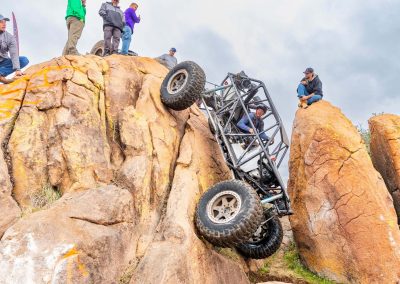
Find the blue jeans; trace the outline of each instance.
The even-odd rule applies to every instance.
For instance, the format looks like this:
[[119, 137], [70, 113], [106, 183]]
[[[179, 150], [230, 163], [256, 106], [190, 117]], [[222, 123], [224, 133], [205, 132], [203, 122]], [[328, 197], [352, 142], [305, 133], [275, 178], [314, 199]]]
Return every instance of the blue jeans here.
[[[304, 96], [308, 96], [309, 94], [306, 89], [306, 87], [302, 84], [300, 83], [297, 90], [298, 96], [298, 98], [302, 98]], [[307, 104], [310, 105], [322, 99], [322, 96], [320, 95], [313, 95], [312, 97], [307, 100]]]
[[[6, 77], [7, 76], [15, 72], [14, 68], [13, 70], [12, 60], [8, 58], [7, 58], [0, 62], [0, 76]], [[21, 69], [28, 65], [29, 61], [26, 57], [22, 56], [20, 56], [19, 59], [20, 63], [20, 67]]]
[[128, 53], [132, 38], [132, 30], [130, 27], [126, 25], [123, 30], [122, 41], [122, 47], [121, 54], [127, 55]]

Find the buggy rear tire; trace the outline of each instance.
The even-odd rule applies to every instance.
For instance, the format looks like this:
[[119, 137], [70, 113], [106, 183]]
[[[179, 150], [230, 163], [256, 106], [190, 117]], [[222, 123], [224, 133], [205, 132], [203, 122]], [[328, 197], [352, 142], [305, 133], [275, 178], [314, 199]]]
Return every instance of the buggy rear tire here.
[[99, 56], [103, 56], [104, 50], [104, 40], [101, 40], [99, 41], [95, 44], [90, 52], [90, 54], [96, 55]]
[[224, 247], [230, 247], [246, 241], [253, 235], [263, 220], [263, 209], [259, 198], [255, 190], [247, 184], [238, 180], [229, 180], [217, 184], [210, 188], [201, 198], [198, 204], [196, 212], [196, 226], [202, 236], [211, 243], [217, 246]]
[[175, 66], [166, 76], [161, 86], [161, 99], [164, 104], [171, 109], [180, 111], [188, 108], [192, 105], [199, 99], [201, 94], [204, 90], [206, 79], [205, 73], [199, 65], [191, 61], [185, 61]]
[[256, 241], [243, 243], [238, 245], [237, 248], [240, 254], [248, 258], [257, 259], [263, 259], [268, 257], [275, 253], [279, 248], [282, 242], [283, 236], [283, 229], [281, 223], [279, 219], [276, 215], [274, 216], [267, 212], [265, 217], [268, 222], [260, 226], [257, 230], [258, 236], [253, 235], [252, 238], [260, 238], [260, 236], [264, 235], [263, 239]]

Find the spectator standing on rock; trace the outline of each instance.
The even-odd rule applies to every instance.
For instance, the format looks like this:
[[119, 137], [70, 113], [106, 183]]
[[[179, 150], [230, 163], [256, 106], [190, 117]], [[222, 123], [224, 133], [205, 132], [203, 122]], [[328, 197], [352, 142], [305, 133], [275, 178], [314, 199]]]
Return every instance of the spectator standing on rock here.
[[118, 5], [120, 0], [112, 0], [112, 2], [103, 3], [99, 11], [99, 15], [103, 18], [104, 44], [104, 52], [103, 56], [105, 56], [118, 53], [118, 48], [123, 30], [125, 25], [125, 17], [123, 12]]
[[313, 68], [309, 67], [304, 71], [305, 77], [301, 81], [297, 89], [298, 98], [300, 99], [299, 107], [306, 108], [310, 105], [322, 99], [323, 95], [322, 87], [322, 83], [318, 75], [315, 74]]
[[157, 62], [158, 61], [165, 66], [170, 70], [177, 65], [178, 62], [176, 57], [174, 56], [177, 51], [174, 47], [170, 49], [169, 53], [156, 58]]
[[135, 24], [140, 22], [141, 18], [135, 14], [138, 8], [138, 4], [136, 3], [132, 3], [129, 8], [125, 11], [125, 19], [126, 23], [123, 31], [122, 42], [122, 49], [121, 54], [126, 55], [128, 55], [129, 49], [131, 43], [132, 37], [133, 32], [134, 34], [134, 28]]
[[63, 55], [80, 55], [76, 47], [78, 42], [80, 38], [85, 25], [86, 7], [86, 0], [68, 0], [67, 12], [65, 17], [68, 31], [68, 39], [63, 51]]
[[[24, 75], [21, 69], [28, 65], [29, 61], [26, 57], [19, 56], [18, 52], [18, 48], [16, 38], [11, 34], [6, 31], [6, 22], [10, 20], [2, 15], [0, 15], [0, 82], [6, 84], [13, 82], [14, 80], [23, 75]], [[15, 72], [15, 77], [12, 79], [8, 79], [5, 77]], [[9, 52], [10, 58], [8, 55]]]

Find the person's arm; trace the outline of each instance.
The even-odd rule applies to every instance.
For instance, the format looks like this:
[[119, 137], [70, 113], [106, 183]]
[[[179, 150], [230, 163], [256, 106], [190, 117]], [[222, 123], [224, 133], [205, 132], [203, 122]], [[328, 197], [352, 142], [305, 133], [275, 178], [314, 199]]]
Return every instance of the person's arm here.
[[237, 127], [243, 131], [249, 133], [252, 128], [246, 125], [249, 123], [249, 119], [248, 119], [247, 115], [244, 115], [241, 119], [237, 124]]
[[154, 58], [156, 59], [164, 62], [166, 61], [165, 55], [165, 54], [158, 57]]
[[125, 13], [121, 10], [123, 24], [125, 27], [126, 23]]
[[136, 11], [132, 11], [132, 16], [133, 22], [138, 23], [140, 23], [141, 18], [136, 15]]
[[12, 60], [13, 70], [17, 71], [20, 70], [20, 63], [19, 58], [18, 49], [15, 37], [13, 36], [12, 36], [9, 42], [8, 47], [11, 59]]
[[321, 95], [322, 93], [322, 83], [319, 79], [318, 77], [318, 81], [316, 83], [315, 87], [313, 89], [313, 95]]
[[104, 18], [105, 17], [107, 13], [106, 8], [106, 3], [103, 3], [101, 6], [100, 10], [99, 11], [99, 15]]

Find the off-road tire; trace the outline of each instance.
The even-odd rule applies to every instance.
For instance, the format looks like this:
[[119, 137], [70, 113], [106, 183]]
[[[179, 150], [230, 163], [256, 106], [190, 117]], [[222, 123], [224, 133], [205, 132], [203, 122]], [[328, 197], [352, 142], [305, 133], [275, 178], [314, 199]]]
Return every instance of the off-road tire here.
[[90, 52], [90, 54], [96, 55], [99, 56], [103, 56], [104, 50], [104, 40], [101, 40], [99, 41], [95, 44]]
[[[222, 247], [232, 247], [249, 239], [257, 229], [264, 219], [262, 206], [259, 198], [255, 190], [248, 184], [238, 180], [230, 180], [218, 183], [212, 187], [201, 197], [196, 210], [196, 226], [201, 235], [212, 244]], [[216, 223], [209, 217], [208, 210], [209, 203], [212, 202], [214, 197], [227, 192], [233, 192], [239, 196], [241, 200], [241, 205], [238, 209], [237, 215], [231, 220], [225, 223]]]
[[[163, 82], [161, 88], [161, 99], [164, 104], [168, 107], [174, 110], [180, 111], [188, 108], [192, 105], [199, 99], [201, 94], [204, 90], [206, 79], [205, 73], [199, 65], [194, 62], [190, 61], [186, 61], [177, 65], [168, 73]], [[179, 74], [183, 74], [186, 78], [179, 88], [173, 91], [173, 83]]]
[[268, 233], [266, 237], [260, 241], [256, 243], [243, 243], [238, 245], [237, 248], [240, 254], [248, 258], [257, 259], [263, 259], [268, 257], [275, 253], [279, 248], [282, 242], [283, 236], [283, 229], [281, 223], [279, 219], [276, 215], [272, 217], [271, 213], [266, 213], [265, 218], [270, 219], [267, 223]]

